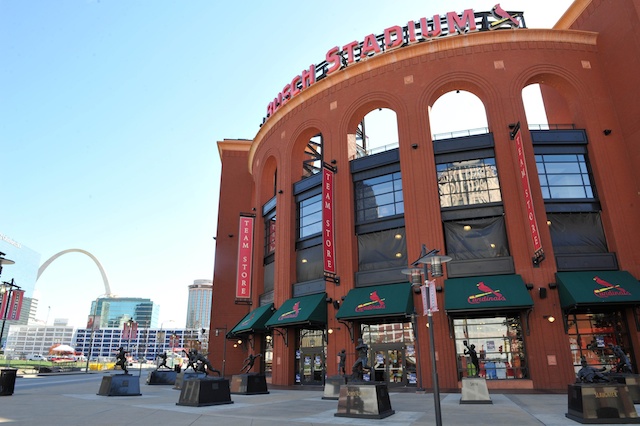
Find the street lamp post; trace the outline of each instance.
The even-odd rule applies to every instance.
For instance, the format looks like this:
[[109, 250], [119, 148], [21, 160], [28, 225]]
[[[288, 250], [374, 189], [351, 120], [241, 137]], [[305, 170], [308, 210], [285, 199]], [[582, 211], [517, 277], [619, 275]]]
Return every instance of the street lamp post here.
[[225, 324], [225, 327], [219, 327], [215, 329], [215, 336], [218, 337], [221, 330], [223, 330], [225, 335], [224, 336], [223, 341], [224, 339], [223, 346], [223, 352], [222, 369], [222, 373], [221, 375], [224, 379], [225, 375], [226, 354], [226, 345], [227, 337], [226, 339], [227, 328]]
[[[431, 298], [431, 284], [428, 278], [429, 272], [429, 265], [431, 265], [431, 273], [432, 277], [442, 277], [442, 264], [453, 259], [447, 256], [437, 256], [438, 250], [432, 250], [428, 252], [423, 244], [419, 259], [411, 265], [415, 268], [402, 270], [402, 272], [411, 276], [413, 285], [420, 285], [423, 281], [426, 292], [426, 307], [428, 332], [430, 341], [430, 354], [431, 362], [436, 426], [442, 426], [442, 421], [438, 377], [436, 362], [435, 340], [434, 335], [432, 311]], [[418, 266], [423, 266], [421, 271]]]

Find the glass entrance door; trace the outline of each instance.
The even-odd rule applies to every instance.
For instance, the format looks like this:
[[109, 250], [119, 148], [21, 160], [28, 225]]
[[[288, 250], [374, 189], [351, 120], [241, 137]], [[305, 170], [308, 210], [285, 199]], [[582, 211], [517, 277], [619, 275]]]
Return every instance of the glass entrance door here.
[[304, 385], [323, 385], [324, 363], [324, 358], [322, 350], [324, 348], [305, 348], [300, 352], [299, 367], [300, 383]]
[[385, 382], [390, 385], [406, 385], [406, 380], [404, 352], [404, 347], [400, 345], [393, 345], [393, 348], [388, 345], [384, 348], [378, 347], [373, 348], [372, 376], [371, 380], [379, 382]]

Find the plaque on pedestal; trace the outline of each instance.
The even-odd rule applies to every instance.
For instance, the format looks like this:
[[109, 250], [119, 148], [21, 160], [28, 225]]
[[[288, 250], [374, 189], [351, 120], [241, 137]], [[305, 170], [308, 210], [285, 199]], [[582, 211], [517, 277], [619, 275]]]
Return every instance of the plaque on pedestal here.
[[173, 389], [181, 389], [184, 381], [190, 379], [202, 378], [206, 378], [207, 377], [206, 373], [192, 372], [181, 372], [176, 374], [175, 384]]
[[269, 394], [267, 387], [265, 374], [255, 373], [246, 373], [248, 374], [233, 375], [231, 381], [231, 393], [234, 394], [252, 395], [261, 394]]
[[174, 370], [156, 370], [150, 372], [147, 378], [146, 384], [150, 385], [175, 385], [177, 374]]
[[197, 378], [186, 380], [183, 382], [179, 400], [175, 405], [194, 406], [198, 407], [205, 406], [227, 404], [232, 404], [230, 393], [229, 380], [222, 378]]
[[629, 393], [634, 404], [640, 404], [640, 375], [636, 374], [626, 373], [609, 373], [608, 376], [616, 383], [622, 384], [626, 384], [629, 391]]
[[99, 389], [98, 395], [107, 396], [140, 396], [139, 376], [134, 376], [130, 374], [118, 374], [116, 375], [104, 376]]
[[568, 385], [568, 410], [566, 417], [578, 422], [595, 424], [602, 423], [640, 423], [637, 413], [630, 396], [629, 391], [626, 385], [611, 383], [578, 383]]
[[462, 377], [462, 388], [460, 404], [492, 404], [492, 401], [490, 397], [485, 379], [481, 377]]
[[333, 376], [326, 379], [324, 387], [324, 393], [322, 399], [333, 400], [339, 400], [340, 391], [340, 387], [346, 383], [346, 378], [343, 376]]
[[380, 419], [388, 417], [396, 413], [392, 409], [386, 383], [360, 383], [356, 384], [351, 384], [341, 385], [338, 406], [338, 412], [333, 415], [339, 417], [368, 418], [371, 419]]

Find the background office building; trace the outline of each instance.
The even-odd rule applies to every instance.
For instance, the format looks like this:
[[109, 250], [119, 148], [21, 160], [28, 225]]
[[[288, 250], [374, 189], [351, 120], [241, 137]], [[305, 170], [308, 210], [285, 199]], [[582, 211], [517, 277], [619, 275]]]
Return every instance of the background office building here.
[[[510, 19], [498, 19], [492, 11], [427, 11], [410, 23], [389, 22], [389, 30], [370, 28], [382, 35], [324, 53], [318, 45], [319, 65], [302, 71], [268, 104], [266, 116], [253, 140], [223, 140], [217, 144], [222, 163], [218, 224], [217, 238], [211, 331], [229, 326], [227, 337], [242, 341], [246, 352], [272, 352], [272, 384], [322, 384], [325, 377], [337, 374], [337, 353], [346, 348], [348, 369], [356, 360], [355, 344], [360, 337], [368, 344], [372, 379], [385, 381], [391, 386], [432, 386], [430, 350], [434, 348], [441, 389], [458, 391], [462, 378], [479, 373], [492, 389], [533, 389], [563, 391], [575, 380], [582, 356], [593, 366], [611, 368], [617, 360], [609, 345], [621, 345], [637, 371], [640, 366], [639, 286], [640, 192], [640, 91], [640, 0], [576, 0], [552, 29], [525, 28], [526, 12], [509, 12]], [[451, 257], [440, 276], [431, 270], [438, 310], [433, 313], [434, 347], [430, 347], [425, 308], [404, 270], [421, 257], [423, 245]], [[434, 134], [439, 100], [460, 95], [458, 106], [459, 133]], [[366, 121], [380, 112], [386, 112], [398, 137], [385, 145], [371, 146]], [[548, 123], [529, 123], [523, 93], [539, 84]], [[210, 333], [213, 365], [222, 361], [222, 334]], [[475, 104], [487, 124], [471, 127], [467, 111]], [[478, 372], [470, 362], [467, 345], [475, 345], [480, 360]], [[243, 357], [228, 360], [230, 369], [240, 370]]]
[[211, 280], [200, 279], [195, 281], [189, 287], [186, 324], [187, 329], [209, 328], [211, 311], [212, 291], [213, 286]]
[[49, 354], [50, 349], [54, 346], [63, 345], [68, 345], [73, 346], [75, 332], [74, 327], [68, 326], [27, 325], [26, 325], [12, 325], [9, 330], [7, 341], [7, 348], [6, 355], [21, 358], [31, 354]]
[[88, 318], [87, 328], [95, 327], [96, 328], [122, 328], [124, 324], [131, 320], [136, 322], [139, 329], [146, 328], [154, 328], [158, 327], [159, 307], [149, 299], [143, 298], [115, 297], [101, 297], [92, 302]]

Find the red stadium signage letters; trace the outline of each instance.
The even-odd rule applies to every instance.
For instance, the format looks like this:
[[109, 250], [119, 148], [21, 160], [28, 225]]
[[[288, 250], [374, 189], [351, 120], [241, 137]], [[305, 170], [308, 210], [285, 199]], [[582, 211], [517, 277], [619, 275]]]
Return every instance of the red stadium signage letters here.
[[396, 25], [386, 28], [381, 35], [368, 34], [362, 41], [353, 41], [341, 47], [337, 46], [333, 47], [327, 51], [324, 62], [317, 66], [312, 64], [309, 68], [296, 75], [268, 105], [266, 116], [263, 122], [295, 96], [321, 79], [352, 64], [392, 49], [398, 48], [408, 45], [454, 35], [479, 31], [495, 30], [501, 28], [525, 28], [522, 12], [506, 12], [497, 3], [490, 12], [480, 12], [476, 13], [471, 9], [464, 10], [461, 14], [454, 12], [449, 12], [444, 15], [434, 15], [432, 19], [422, 18], [417, 21], [409, 21], [405, 27]]

